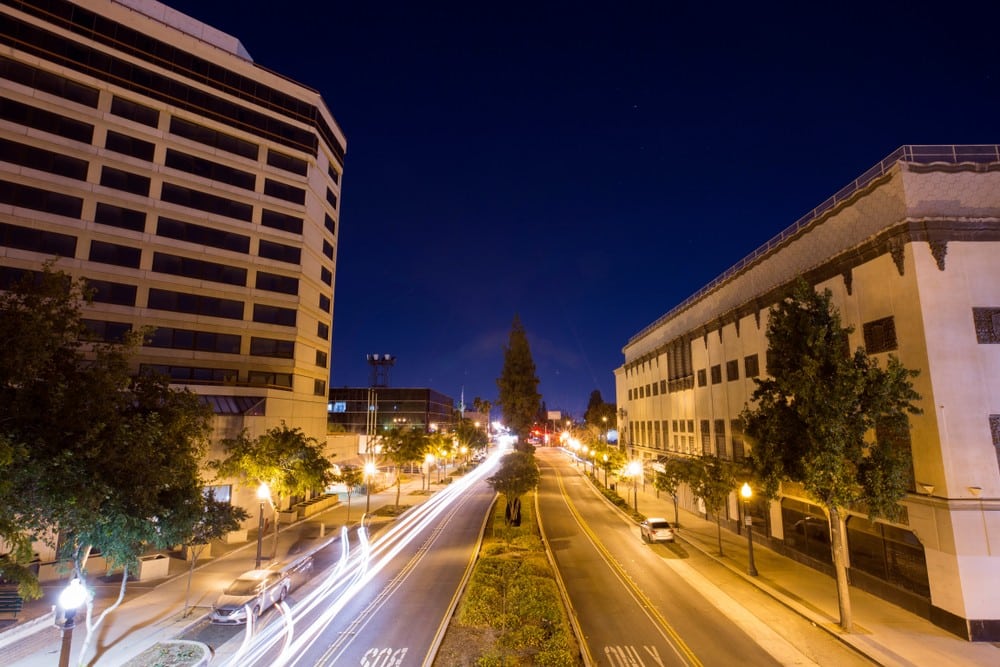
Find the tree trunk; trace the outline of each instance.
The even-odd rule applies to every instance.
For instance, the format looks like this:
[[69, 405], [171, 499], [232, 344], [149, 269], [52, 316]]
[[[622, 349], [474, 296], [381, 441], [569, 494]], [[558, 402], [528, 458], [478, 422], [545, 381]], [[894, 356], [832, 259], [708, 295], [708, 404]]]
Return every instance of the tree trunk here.
[[396, 496], [395, 507], [398, 508], [400, 504], [401, 480], [401, 475], [397, 469], [396, 480]]
[[675, 512], [675, 526], [679, 528], [679, 517], [678, 498], [675, 492], [672, 496], [673, 504]]
[[841, 514], [837, 507], [828, 507], [830, 517], [831, 543], [832, 553], [836, 579], [841, 628], [846, 632], [853, 632], [853, 626], [847, 566], [846, 542], [845, 537], [846, 528]]
[[717, 524], [717, 532], [719, 552], [719, 556], [724, 556], [723, 549], [723, 545], [721, 537], [721, 512], [716, 512]]

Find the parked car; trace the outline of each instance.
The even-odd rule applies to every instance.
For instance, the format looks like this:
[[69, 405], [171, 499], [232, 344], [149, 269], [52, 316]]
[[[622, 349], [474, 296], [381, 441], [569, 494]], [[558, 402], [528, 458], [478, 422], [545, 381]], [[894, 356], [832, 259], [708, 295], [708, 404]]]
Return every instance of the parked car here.
[[210, 615], [211, 622], [222, 624], [241, 624], [247, 621], [248, 606], [255, 619], [277, 602], [285, 599], [291, 587], [291, 581], [287, 572], [275, 570], [252, 570], [242, 574], [229, 585], [218, 598]]
[[643, 540], [648, 543], [655, 542], [673, 542], [675, 539], [675, 533], [676, 527], [664, 518], [654, 517], [650, 517], [640, 523], [640, 533]]

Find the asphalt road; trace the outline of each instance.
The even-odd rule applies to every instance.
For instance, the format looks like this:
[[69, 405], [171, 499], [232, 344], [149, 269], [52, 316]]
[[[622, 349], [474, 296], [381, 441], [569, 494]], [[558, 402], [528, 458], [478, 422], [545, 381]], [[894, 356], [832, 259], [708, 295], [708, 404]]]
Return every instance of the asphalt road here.
[[753, 590], [746, 582], [680, 540], [670, 544], [646, 545], [640, 538], [637, 525], [605, 500], [561, 449], [540, 447], [536, 452], [542, 472], [538, 498], [541, 520], [584, 637], [584, 649], [592, 664], [619, 667], [648, 667], [671, 665], [866, 665], [871, 664], [786, 608]]

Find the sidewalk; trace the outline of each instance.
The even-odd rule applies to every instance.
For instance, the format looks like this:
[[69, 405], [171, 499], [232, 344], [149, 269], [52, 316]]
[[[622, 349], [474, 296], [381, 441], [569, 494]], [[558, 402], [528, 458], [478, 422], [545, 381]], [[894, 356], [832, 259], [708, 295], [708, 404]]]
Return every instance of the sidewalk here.
[[[171, 556], [168, 577], [152, 582], [128, 581], [125, 601], [106, 618], [92, 639], [85, 657], [93, 667], [114, 667], [137, 655], [157, 641], [174, 638], [202, 620], [223, 588], [240, 574], [255, 567], [257, 531], [251, 530], [248, 543], [221, 546], [222, 554], [213, 543], [213, 558], [199, 558], [191, 583], [190, 596], [187, 592], [190, 562]], [[43, 599], [25, 603], [15, 623], [0, 620], [0, 665], [7, 667], [50, 667], [57, 663], [61, 646], [61, 629], [55, 626], [54, 604], [66, 582], [45, 586]], [[342, 502], [316, 515], [280, 527], [274, 560], [264, 563], [278, 563], [313, 552], [337, 538], [348, 517], [347, 502]], [[98, 578], [87, 582], [95, 591], [93, 620], [117, 599], [121, 582], [119, 576], [114, 582]], [[418, 476], [402, 483], [400, 501], [401, 505], [414, 505], [425, 501], [431, 494], [421, 493], [422, 479]], [[86, 634], [85, 611], [80, 609], [72, 639], [71, 665], [77, 664]], [[371, 496], [371, 512], [395, 503], [396, 490], [393, 486]], [[352, 496], [349, 525], [357, 525], [365, 511], [366, 496]], [[263, 537], [263, 556], [269, 556], [273, 547], [273, 531]], [[186, 597], [191, 608], [187, 617], [183, 614]], [[438, 484], [432, 484], [431, 492], [443, 487]]]
[[[885, 667], [912, 667], [932, 665], [938, 667], [1000, 666], [1000, 645], [968, 642], [936, 626], [929, 621], [855, 587], [850, 592], [854, 624], [854, 633], [844, 633], [839, 627], [839, 607], [834, 579], [754, 542], [754, 558], [758, 576], [752, 577], [747, 574], [749, 554], [747, 538], [722, 528], [723, 557], [719, 556], [717, 525], [714, 520], [705, 520], [700, 515], [681, 509], [679, 539], [716, 560], [766, 593]], [[663, 492], [658, 499], [652, 484], [647, 484], [645, 490], [640, 487], [638, 494], [638, 510], [646, 516], [658, 516], [674, 521], [673, 501]]]

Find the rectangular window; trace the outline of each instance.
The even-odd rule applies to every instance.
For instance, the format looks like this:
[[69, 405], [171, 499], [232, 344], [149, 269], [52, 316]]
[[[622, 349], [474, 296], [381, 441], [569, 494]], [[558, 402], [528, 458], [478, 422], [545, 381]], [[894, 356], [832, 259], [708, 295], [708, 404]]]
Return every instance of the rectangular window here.
[[254, 143], [172, 116], [170, 123], [170, 132], [174, 134], [196, 142], [250, 159], [256, 160], [258, 156], [258, 146]]
[[666, 380], [660, 380], [660, 393], [663, 394], [667, 393], [667, 384]]
[[730, 423], [731, 442], [733, 461], [740, 461], [744, 459], [746, 455], [744, 447], [744, 441], [742, 435], [740, 423], [738, 419], [732, 419]]
[[332, 260], [334, 255], [334, 250], [332, 245], [324, 239], [322, 249], [323, 255]]
[[289, 373], [278, 373], [263, 371], [249, 371], [248, 376], [248, 382], [252, 385], [268, 386], [282, 388], [291, 388], [292, 384], [292, 375]]
[[326, 381], [319, 379], [314, 379], [314, 395], [321, 396], [326, 395]]
[[325, 219], [324, 223], [327, 230], [333, 234], [336, 234], [336, 224], [333, 218], [329, 214], [325, 214]]
[[157, 235], [184, 241], [194, 244], [208, 246], [245, 254], [249, 254], [250, 244], [250, 237], [208, 227], [164, 217], [159, 217], [157, 227]]
[[111, 114], [145, 125], [155, 128], [159, 125], [159, 112], [155, 109], [115, 96], [112, 101], [111, 108]]
[[719, 458], [729, 458], [728, 455], [726, 445], [725, 420], [721, 419], [715, 419], [714, 423], [716, 454]]
[[143, 211], [134, 210], [98, 201], [95, 213], [95, 222], [105, 225], [133, 231], [142, 232], [145, 230], [146, 215]]
[[8, 98], [0, 98], [0, 119], [87, 144], [92, 143], [94, 125], [25, 104]]
[[240, 354], [241, 337], [237, 335], [164, 327], [157, 327], [144, 343], [145, 346], [161, 348], [178, 349], [235, 354]]
[[151, 288], [149, 292], [148, 307], [153, 309], [240, 320], [243, 319], [243, 311], [244, 305], [242, 301], [205, 296], [182, 292]]
[[0, 246], [14, 248], [67, 258], [75, 258], [77, 238], [73, 236], [2, 223], [0, 223]]
[[996, 344], [1000, 343], [1000, 308], [973, 308], [973, 317], [977, 340], [978, 344]]
[[284, 308], [260, 304], [254, 304], [253, 313], [253, 321], [259, 323], [274, 324], [284, 326], [294, 327], [296, 323], [296, 309]]
[[694, 425], [694, 421], [693, 419], [689, 419], [688, 421], [687, 419], [687, 428], [688, 432], [693, 433], [694, 433], [695, 429]]
[[244, 268], [164, 253], [156, 252], [154, 255], [152, 269], [156, 272], [239, 286], [246, 286], [247, 270]]
[[892, 316], [863, 324], [863, 336], [867, 353], [872, 354], [890, 351], [898, 349], [894, 321]]
[[105, 148], [112, 151], [147, 161], [152, 161], [154, 156], [155, 148], [155, 144], [111, 130], [108, 130], [105, 142]]
[[306, 161], [271, 149], [267, 151], [267, 165], [302, 176], [307, 176], [308, 166]]
[[998, 465], [1000, 468], [1000, 415], [989, 415], [989, 422], [992, 440], [996, 453]]
[[302, 234], [303, 222], [302, 218], [297, 217], [273, 211], [264, 208], [262, 212], [261, 224], [264, 226], [300, 235]]
[[659, 394], [659, 385], [657, 382], [653, 382], [651, 386], [652, 392], [652, 396], [658, 396]]
[[165, 165], [171, 168], [205, 178], [248, 190], [253, 191], [256, 183], [256, 178], [254, 174], [199, 157], [171, 149], [167, 149]]
[[305, 204], [305, 190], [286, 183], [269, 179], [265, 179], [264, 194], [277, 198], [301, 205]]
[[252, 205], [184, 187], [170, 183], [164, 182], [162, 186], [161, 200], [167, 202], [229, 217], [248, 222], [252, 220]]
[[0, 153], [4, 161], [30, 168], [81, 181], [87, 180], [88, 161], [21, 143], [0, 138]]
[[325, 267], [321, 267], [321, 281], [327, 285], [331, 287], [333, 277], [331, 271]]
[[90, 246], [89, 261], [132, 268], [139, 268], [141, 256], [141, 249], [128, 246], [94, 240]]
[[153, 374], [165, 376], [175, 383], [196, 384], [220, 384], [238, 381], [238, 370], [228, 369], [160, 365], [146, 364], [140, 364], [140, 374]]
[[319, 296], [319, 308], [325, 313], [329, 313], [332, 303], [331, 298], [325, 295], [321, 294]]
[[0, 56], [0, 78], [7, 79], [92, 108], [97, 108], [99, 96], [98, 90], [63, 77], [4, 56]]
[[709, 420], [700, 420], [700, 431], [702, 446], [702, 454], [707, 456], [712, 454], [711, 447], [711, 441], [710, 424]]
[[301, 249], [265, 240], [260, 240], [259, 244], [258, 255], [262, 257], [292, 264], [299, 264], [301, 259]]
[[747, 378], [755, 377], [759, 376], [759, 361], [757, 353], [744, 357], [744, 373]]
[[337, 207], [337, 200], [338, 202], [337, 195], [331, 190], [327, 188], [326, 194], [326, 198], [328, 202], [335, 210]]
[[274, 339], [258, 337], [251, 337], [250, 354], [254, 356], [260, 356], [291, 359], [294, 358], [294, 353], [295, 345], [294, 341], [288, 340]]
[[340, 175], [338, 171], [334, 168], [332, 164], [328, 166], [328, 173], [331, 179], [335, 184], [339, 184], [340, 180]]
[[137, 288], [135, 285], [130, 285], [107, 281], [90, 279], [86, 279], [86, 284], [93, 292], [93, 301], [101, 303], [106, 303], [116, 305], [135, 306], [136, 302]]
[[317, 336], [325, 340], [329, 339], [329, 325], [320, 321], [317, 326]]
[[151, 179], [148, 177], [103, 165], [101, 174], [100, 185], [142, 196], [148, 196], [150, 188]]
[[703, 387], [707, 386], [707, 374], [705, 369], [699, 369], [697, 372], [697, 383], [699, 387]]
[[82, 322], [87, 329], [89, 333], [94, 339], [106, 342], [123, 342], [132, 328], [131, 323], [125, 323], [87, 319], [83, 319]]
[[739, 367], [738, 360], [731, 360], [726, 362], [726, 381], [734, 381], [739, 379]]
[[71, 218], [80, 219], [82, 212], [82, 198], [75, 197], [38, 188], [0, 180], [0, 203], [6, 204], [17, 207], [22, 207]]
[[258, 271], [256, 275], [256, 280], [255, 287], [258, 289], [294, 295], [298, 293], [298, 279], [291, 277], [274, 274], [262, 271]]
[[327, 366], [328, 356], [327, 352], [319, 350], [316, 350], [315, 359], [315, 364], [316, 366], [325, 368]]
[[910, 463], [906, 473], [907, 490], [912, 493], [916, 492], [915, 476], [912, 459], [912, 447], [908, 420], [905, 418], [897, 420], [881, 419], [876, 421], [875, 428], [876, 442], [886, 445], [892, 450], [899, 453]]
[[711, 378], [712, 384], [718, 384], [722, 382], [722, 378], [721, 365], [713, 365], [710, 370], [711, 374]]

